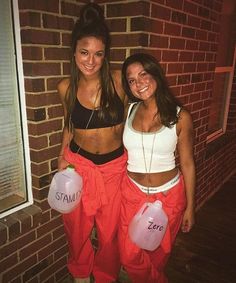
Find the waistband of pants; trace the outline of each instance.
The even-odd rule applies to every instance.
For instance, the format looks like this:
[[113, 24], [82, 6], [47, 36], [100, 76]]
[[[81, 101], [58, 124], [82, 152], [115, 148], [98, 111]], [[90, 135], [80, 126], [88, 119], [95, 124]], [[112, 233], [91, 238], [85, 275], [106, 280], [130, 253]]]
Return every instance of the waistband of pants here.
[[124, 153], [124, 149], [123, 145], [111, 152], [103, 154], [95, 154], [87, 151], [81, 148], [75, 143], [73, 139], [72, 139], [69, 146], [70, 150], [74, 153], [76, 153], [88, 159], [97, 165], [100, 165], [106, 163], [115, 159], [119, 157]]
[[138, 183], [130, 177], [128, 176], [131, 181], [143, 192], [147, 194], [153, 194], [166, 191], [170, 189], [179, 183], [180, 179], [180, 172], [178, 172], [176, 176], [166, 183], [160, 186], [154, 187], [147, 187], [142, 185]]

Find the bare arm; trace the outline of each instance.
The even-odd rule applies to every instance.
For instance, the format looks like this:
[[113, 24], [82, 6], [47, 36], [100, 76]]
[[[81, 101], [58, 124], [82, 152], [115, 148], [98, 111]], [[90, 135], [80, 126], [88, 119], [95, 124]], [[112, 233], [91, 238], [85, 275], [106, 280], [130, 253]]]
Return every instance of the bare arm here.
[[118, 94], [124, 105], [125, 112], [124, 114], [124, 118], [126, 118], [128, 109], [128, 97], [125, 93], [122, 86], [121, 75], [121, 71], [119, 70], [113, 70], [112, 75], [114, 82], [116, 90]]
[[[69, 143], [72, 137], [72, 133], [69, 133], [68, 127], [64, 126], [62, 136], [62, 140], [61, 147], [58, 159], [58, 169], [59, 171], [65, 168], [69, 165], [68, 163], [63, 157], [64, 150], [66, 146], [68, 146]], [[62, 104], [64, 112], [64, 119], [66, 118], [67, 112], [65, 101], [66, 92], [69, 85], [69, 80], [67, 79], [62, 79], [64, 80], [60, 81], [57, 87], [58, 91]]]
[[190, 114], [186, 110], [182, 110], [180, 114], [180, 118], [177, 126], [178, 132], [178, 151], [179, 153], [181, 170], [184, 178], [186, 194], [187, 202], [187, 206], [184, 215], [182, 225], [182, 232], [189, 232], [194, 224], [195, 220], [194, 217], [195, 203], [194, 198], [195, 200], [195, 194], [196, 178], [194, 158], [193, 151], [193, 125], [192, 120]]

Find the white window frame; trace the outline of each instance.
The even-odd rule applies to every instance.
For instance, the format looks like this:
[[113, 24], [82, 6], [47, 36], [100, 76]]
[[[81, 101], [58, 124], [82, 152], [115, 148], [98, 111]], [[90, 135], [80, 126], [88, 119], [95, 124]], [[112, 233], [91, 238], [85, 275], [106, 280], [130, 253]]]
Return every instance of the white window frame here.
[[[232, 66], [222, 67], [216, 67], [215, 69], [215, 73], [228, 73], [229, 75], [228, 83], [227, 85], [226, 92], [224, 92], [225, 98], [225, 103], [223, 111], [224, 111], [223, 119], [221, 127], [219, 129], [207, 136], [207, 143], [209, 143], [223, 135], [226, 131], [227, 125], [228, 116], [230, 101], [231, 96], [232, 88], [234, 73], [236, 57], [236, 46], [234, 50], [233, 62]], [[214, 98], [215, 97], [211, 98], [214, 99]]]
[[25, 94], [24, 79], [23, 71], [22, 56], [21, 46], [20, 29], [19, 13], [18, 0], [10, 0], [12, 4], [13, 14], [13, 23], [15, 44], [16, 56], [16, 70], [18, 78], [17, 79], [18, 86], [19, 98], [21, 113], [21, 117], [22, 133], [24, 152], [25, 163], [26, 189], [25, 187], [26, 196], [26, 200], [25, 202], [7, 210], [1, 213], [0, 214], [0, 219], [7, 216], [33, 204], [32, 183], [31, 170], [30, 163], [31, 163], [30, 159], [30, 155], [28, 137], [27, 117], [26, 112]]

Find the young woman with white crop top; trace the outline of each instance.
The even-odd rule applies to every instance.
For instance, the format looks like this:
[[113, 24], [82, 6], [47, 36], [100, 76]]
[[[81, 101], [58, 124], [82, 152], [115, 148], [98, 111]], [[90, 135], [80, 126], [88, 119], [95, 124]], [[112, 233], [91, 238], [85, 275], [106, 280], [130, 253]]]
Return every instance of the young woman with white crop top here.
[[[105, 22], [102, 9], [98, 4], [89, 3], [81, 8], [79, 20], [75, 24], [72, 34], [71, 51], [71, 70], [70, 77], [62, 80], [58, 85], [58, 90], [65, 113], [65, 123], [61, 148], [58, 160], [58, 169], [61, 170], [70, 164], [74, 165], [76, 170], [83, 178], [82, 198], [78, 206], [72, 212], [63, 215], [64, 226], [68, 241], [69, 249], [68, 268], [76, 283], [89, 283], [91, 273], [98, 283], [110, 283], [116, 281], [120, 270], [120, 263], [117, 236], [120, 207], [120, 188], [121, 180], [126, 168], [126, 154], [123, 147], [122, 139], [124, 116], [124, 110], [127, 100], [122, 89], [121, 78], [117, 71], [111, 73], [108, 60], [110, 41], [109, 32]], [[98, 242], [98, 246], [95, 250], [91, 241], [91, 234], [95, 225]]]
[[[147, 54], [140, 53], [132, 55], [124, 61], [122, 72], [123, 87], [129, 97], [133, 101], [130, 105], [123, 135], [123, 142], [128, 154], [127, 173], [122, 180], [122, 194], [121, 217], [119, 232], [119, 241], [121, 261], [130, 278], [133, 283], [167, 283], [168, 280], [163, 272], [179, 228], [184, 232], [189, 232], [194, 224], [195, 165], [193, 155], [193, 126], [190, 114], [180, 104], [170, 91], [161, 67], [155, 58]], [[163, 208], [168, 217], [168, 226], [161, 244], [156, 250], [152, 251], [143, 250], [131, 241], [128, 232], [129, 223], [140, 208], [146, 202], [153, 202], [160, 199]], [[180, 170], [177, 165], [176, 156], [177, 151], [179, 156]]]

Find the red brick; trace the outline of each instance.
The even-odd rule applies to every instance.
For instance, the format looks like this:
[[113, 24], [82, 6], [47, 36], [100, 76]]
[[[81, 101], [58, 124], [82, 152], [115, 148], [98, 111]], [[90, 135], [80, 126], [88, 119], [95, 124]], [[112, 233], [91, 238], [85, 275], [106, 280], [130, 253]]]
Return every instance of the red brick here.
[[22, 273], [33, 265], [36, 264], [37, 260], [37, 259], [36, 255], [33, 255], [20, 262], [18, 265], [8, 268], [6, 272], [3, 272], [2, 277], [2, 283], [8, 283], [20, 274]]
[[59, 260], [57, 259], [64, 257], [62, 256], [67, 256], [68, 252], [68, 245], [66, 239], [64, 239], [65, 244], [60, 246], [59, 245], [59, 250], [57, 246], [57, 250], [55, 250], [54, 255], [55, 260]]
[[31, 216], [26, 213], [22, 210], [20, 210], [12, 214], [11, 215], [11, 216], [18, 220], [20, 224], [20, 233], [23, 234], [27, 232], [29, 232], [32, 227], [31, 222]]
[[68, 18], [56, 16], [55, 15], [43, 14], [42, 17], [42, 22], [43, 28], [49, 29], [53, 29], [66, 30], [70, 31], [72, 30], [74, 25], [74, 21], [72, 18]]
[[24, 63], [23, 66], [25, 76], [47, 76], [56, 75], [60, 75], [61, 72], [60, 63], [56, 63], [47, 62], [43, 63]]
[[27, 116], [28, 120], [33, 121], [42, 121], [46, 119], [46, 113], [45, 108], [36, 109], [28, 108], [27, 111]]
[[185, 1], [184, 2], [184, 6], [183, 4], [184, 12], [186, 12], [188, 14], [197, 15], [198, 9], [198, 5], [195, 4], [188, 1], [189, 2]]
[[164, 50], [162, 54], [162, 61], [171, 62], [176, 62], [178, 61], [179, 53], [178, 51], [172, 51], [166, 50], [166, 51]]
[[184, 37], [190, 38], [194, 39], [196, 36], [195, 37], [196, 31], [194, 28], [184, 27], [182, 29], [182, 34], [180, 34]]
[[190, 63], [193, 59], [193, 53], [188, 51], [180, 51], [179, 60], [179, 61], [184, 62], [190, 61]]
[[120, 49], [112, 48], [110, 52], [110, 60], [113, 61], [122, 61], [122, 63], [125, 59], [126, 53], [125, 49]]
[[200, 27], [201, 21], [200, 19], [194, 16], [188, 15], [188, 22], [187, 22], [189, 26], [194, 27], [192, 28], [197, 28], [196, 33]]
[[126, 24], [127, 20], [125, 19], [107, 19], [107, 25], [110, 31], [111, 35], [113, 34], [111, 33], [118, 32], [125, 32], [126, 30]]
[[46, 81], [46, 90], [48, 91], [53, 91], [51, 90], [56, 91], [57, 91], [57, 85], [61, 79], [61, 78], [56, 77], [52, 78], [54, 77], [50, 78], [47, 78]]
[[22, 56], [24, 60], [35, 60], [33, 61], [39, 60], [37, 61], [42, 60], [43, 56], [43, 52], [41, 51], [43, 51], [41, 47], [29, 46], [31, 47], [27, 46], [22, 46]]
[[160, 19], [170, 21], [171, 15], [171, 10], [163, 6], [159, 5], [153, 4], [151, 13], [151, 17], [158, 19]]
[[[52, 258], [49, 256], [48, 258], [38, 262], [38, 263], [32, 266], [27, 270], [24, 273], [23, 278], [23, 282], [29, 282], [30, 278], [32, 281], [30, 282], [34, 283], [33, 279], [35, 278], [35, 275], [39, 274], [43, 269], [48, 268], [46, 267], [52, 263]], [[53, 281], [52, 281], [53, 283], [55, 282]]]
[[32, 174], [37, 175], [35, 176], [39, 176], [44, 175], [49, 173], [49, 166], [48, 162], [44, 162], [44, 163], [37, 164], [33, 162], [31, 162], [31, 168]]
[[27, 94], [26, 96], [26, 100], [27, 106], [32, 107], [39, 107], [51, 105], [57, 104], [61, 104], [61, 102], [59, 96], [57, 92], [53, 93], [49, 93], [37, 94]]
[[193, 57], [193, 61], [197, 62], [202, 61], [206, 60], [205, 59], [205, 53], [203, 52], [195, 52]]
[[52, 146], [56, 145], [61, 144], [62, 138], [62, 133], [60, 132], [58, 133], [53, 133], [49, 136], [49, 140], [50, 146]]
[[25, 88], [26, 92], [35, 92], [33, 93], [39, 92], [43, 92], [45, 90], [44, 79], [38, 78], [40, 79], [35, 79], [31, 78], [29, 79], [25, 78]]
[[177, 82], [178, 86], [179, 85], [189, 84], [190, 82], [190, 75], [178, 75]]
[[168, 37], [164, 36], [160, 36], [150, 35], [150, 47], [161, 48], [167, 48], [169, 43]]
[[48, 147], [48, 140], [47, 136], [38, 136], [36, 137], [30, 136], [29, 139], [30, 148], [33, 149], [38, 150]]
[[19, 220], [14, 217], [10, 215], [4, 218], [5, 219], [0, 219], [0, 222], [6, 226], [8, 231], [8, 240], [11, 240], [18, 237], [20, 234], [20, 224]]
[[[65, 232], [64, 227], [62, 224], [61, 226], [59, 226], [55, 229], [52, 231], [53, 239], [53, 240], [63, 237], [61, 236], [65, 236]], [[61, 217], [62, 217], [61, 213], [60, 216]]]
[[[180, 24], [186, 24], [187, 20], [187, 15], [184, 13], [177, 11], [172, 11], [171, 16], [171, 20], [172, 22], [176, 22]], [[188, 18], [190, 17], [188, 14]]]
[[198, 63], [197, 66], [197, 72], [206, 72], [208, 69], [208, 64], [206, 63]]
[[45, 59], [48, 60], [65, 60], [69, 61], [70, 59], [70, 49], [68, 48], [61, 48], [63, 47], [54, 48], [50, 47], [52, 48], [44, 48]]
[[170, 42], [169, 47], [171, 49], [180, 49], [180, 50], [185, 48], [185, 39], [181, 38], [170, 38]]
[[55, 45], [59, 45], [60, 43], [60, 34], [57, 32], [42, 30], [24, 29], [26, 30], [21, 30], [21, 36], [22, 44], [38, 44]]
[[[6, 224], [5, 226], [4, 223], [0, 223], [0, 236], [1, 234], [0, 241], [0, 245], [2, 245], [6, 243], [7, 241], [8, 233]], [[0, 251], [1, 253], [1, 249]]]
[[46, 223], [42, 225], [37, 229], [37, 233], [38, 237], [40, 237], [44, 235], [49, 231], [53, 231], [54, 230], [60, 226], [63, 225], [62, 219], [60, 215], [59, 216]]
[[56, 281], [57, 282], [58, 282], [62, 279], [60, 278], [67, 279], [68, 279], [68, 271], [67, 267], [63, 267], [57, 271], [55, 275]]
[[193, 91], [194, 86], [191, 84], [186, 85], [188, 86], [183, 86], [182, 89], [182, 94], [191, 94]]
[[40, 13], [36, 12], [24, 11], [25, 12], [20, 12], [20, 26], [23, 27], [27, 27], [25, 26], [32, 27], [41, 27], [41, 17]]
[[169, 35], [180, 36], [181, 32], [181, 26], [179, 25], [174, 24], [170, 23], [165, 23], [164, 28], [164, 33], [165, 35]]
[[168, 65], [167, 72], [168, 74], [172, 74], [174, 73], [179, 74], [183, 72], [183, 64], [181, 63], [169, 63]]
[[46, 235], [41, 238], [36, 240], [32, 243], [27, 246], [22, 248], [19, 252], [19, 258], [22, 260], [28, 257], [47, 245], [51, 242], [51, 237], [50, 235]]
[[189, 50], [198, 50], [199, 49], [199, 45], [198, 41], [192, 40], [186, 40], [186, 49]]
[[183, 0], [175, 1], [177, 0], [166, 0], [166, 6], [168, 6], [175, 9], [180, 9], [180, 6], [181, 8], [183, 4]]
[[68, 77], [70, 73], [70, 64], [68, 63], [63, 62], [62, 71], [63, 69], [62, 74], [62, 75]]
[[148, 44], [148, 36], [145, 34], [140, 33], [138, 34], [129, 34], [121, 35], [123, 34], [114, 35], [113, 37], [112, 46], [115, 47], [122, 47], [143, 46], [147, 46]]
[[66, 3], [66, 1], [62, 1], [61, 4], [61, 13], [67, 16], [70, 15], [68, 16], [73, 16], [77, 17], [79, 16], [80, 8], [82, 6], [72, 3]]
[[149, 11], [150, 3], [144, 1], [141, 1], [132, 3], [112, 4], [107, 4], [107, 17], [118, 17], [131, 16], [142, 15], [149, 16]]
[[30, 153], [31, 159], [33, 162], [40, 163], [50, 159], [55, 158], [55, 156], [58, 156], [59, 148], [59, 146], [55, 146], [53, 147], [44, 149], [39, 151], [35, 151], [31, 150]]
[[51, 12], [58, 13], [59, 11], [59, 4], [58, 0], [52, 0], [48, 1], [46, 0], [36, 1], [20, 0], [19, 3], [19, 8], [20, 10], [27, 9], [35, 10], [37, 11], [42, 10], [47, 12]]
[[[39, 251], [38, 256], [40, 261], [48, 256], [48, 254], [53, 254], [55, 253], [64, 246], [65, 247], [67, 243], [65, 237], [63, 237], [56, 240]], [[65, 255], [58, 253], [59, 256], [59, 254], [62, 255], [58, 258], [60, 258]], [[63, 251], [66, 251], [66, 248], [64, 248]]]
[[162, 34], [164, 29], [164, 25], [163, 22], [152, 19], [147, 18], [143, 17], [134, 17], [136, 18], [131, 18], [131, 31], [144, 31], [151, 32], [155, 33]]
[[62, 117], [63, 115], [63, 109], [61, 105], [57, 106], [49, 107], [48, 110], [48, 117], [49, 119]]
[[208, 32], [203, 30], [196, 30], [196, 39], [204, 41], [206, 41], [208, 36]]
[[71, 33], [62, 33], [62, 34], [61, 38], [62, 36], [61, 45], [63, 46], [70, 47], [71, 43]]
[[44, 282], [44, 280], [45, 280], [53, 274], [59, 270], [65, 267], [65, 266], [67, 262], [67, 261], [66, 257], [64, 257], [62, 258], [57, 261], [56, 261], [45, 269], [44, 270], [44, 271], [40, 273], [40, 282]]

